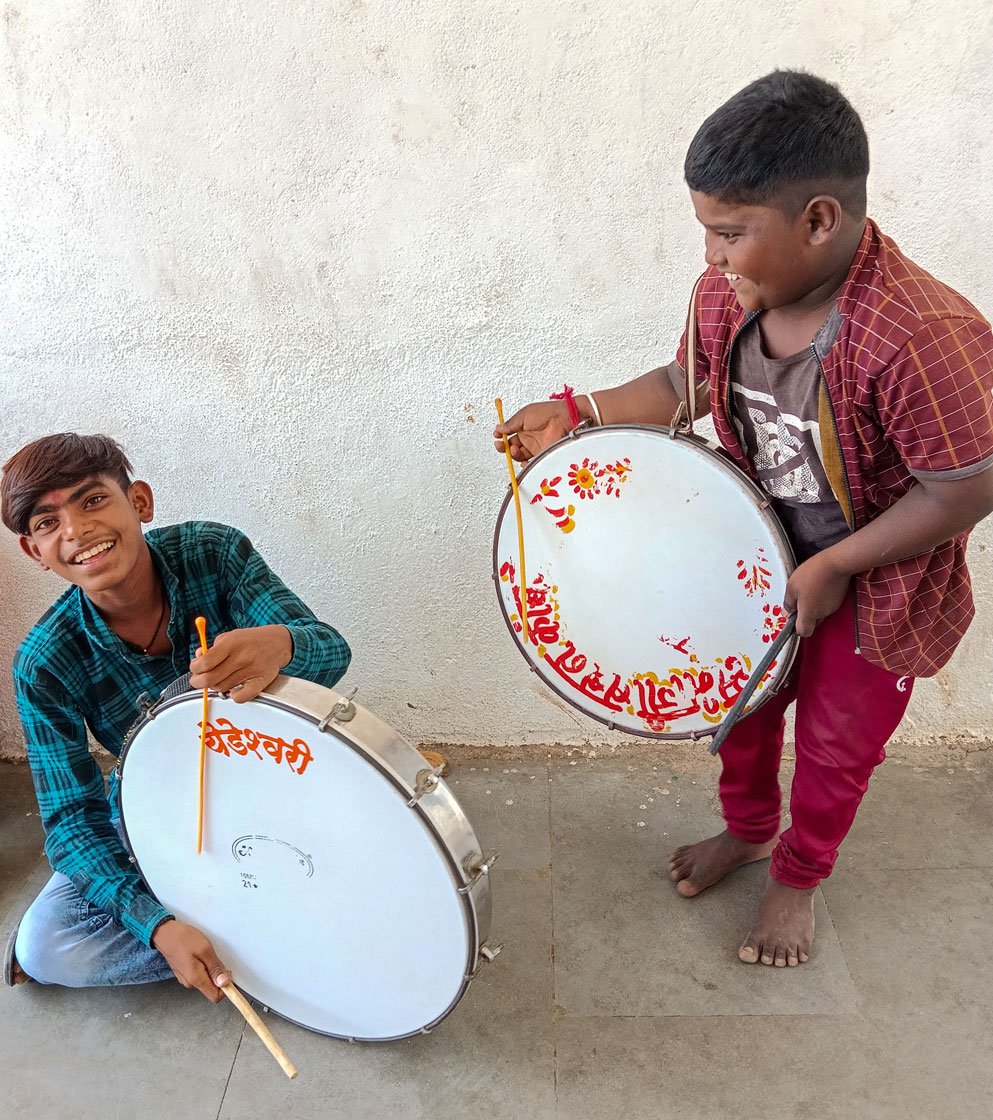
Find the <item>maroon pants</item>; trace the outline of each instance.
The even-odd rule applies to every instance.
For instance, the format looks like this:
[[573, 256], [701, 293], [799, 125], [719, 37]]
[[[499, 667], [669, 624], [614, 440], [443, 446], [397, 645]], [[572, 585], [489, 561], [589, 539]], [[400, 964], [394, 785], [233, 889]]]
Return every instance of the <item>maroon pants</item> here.
[[831, 873], [840, 844], [848, 833], [875, 766], [885, 759], [885, 744], [901, 720], [910, 698], [913, 681], [875, 666], [856, 653], [853, 600], [850, 594], [836, 613], [821, 623], [811, 637], [801, 640], [796, 660], [785, 686], [734, 728], [720, 750], [723, 768], [719, 786], [724, 816], [730, 833], [746, 842], [763, 843], [775, 836], [779, 828], [781, 799], [778, 777], [783, 741], [786, 708], [795, 700], [795, 771], [790, 798], [791, 826], [783, 832], [772, 855], [770, 875], [781, 883], [798, 888], [812, 888]]

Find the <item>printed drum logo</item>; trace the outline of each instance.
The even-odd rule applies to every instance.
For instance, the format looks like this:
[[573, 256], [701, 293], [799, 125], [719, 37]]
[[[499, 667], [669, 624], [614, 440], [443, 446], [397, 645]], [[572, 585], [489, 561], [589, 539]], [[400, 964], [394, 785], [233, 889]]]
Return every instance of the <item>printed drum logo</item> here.
[[[205, 744], [210, 750], [228, 757], [232, 754], [244, 757], [251, 753], [260, 759], [269, 757], [278, 765], [285, 763], [294, 774], [302, 775], [314, 757], [309, 746], [304, 740], [298, 738], [290, 742], [276, 736], [270, 735], [247, 728], [240, 729], [224, 718], [218, 718], [215, 723], [208, 721], [206, 728]], [[203, 726], [201, 721], [196, 724], [198, 731]]]

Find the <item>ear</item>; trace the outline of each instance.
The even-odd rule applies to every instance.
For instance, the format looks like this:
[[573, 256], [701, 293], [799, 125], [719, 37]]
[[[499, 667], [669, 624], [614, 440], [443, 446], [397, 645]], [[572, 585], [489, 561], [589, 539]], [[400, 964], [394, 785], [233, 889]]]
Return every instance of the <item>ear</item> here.
[[801, 218], [810, 245], [815, 246], [823, 245], [837, 235], [842, 227], [844, 215], [843, 207], [837, 198], [829, 195], [814, 196], [807, 204]]
[[136, 480], [129, 486], [128, 497], [141, 523], [148, 523], [152, 521], [154, 512], [154, 500], [151, 488], [148, 483], [142, 480]]
[[48, 565], [42, 561], [40, 549], [31, 537], [24, 535], [19, 535], [19, 544], [22, 550], [27, 556], [38, 564], [42, 569], [46, 571], [50, 570]]

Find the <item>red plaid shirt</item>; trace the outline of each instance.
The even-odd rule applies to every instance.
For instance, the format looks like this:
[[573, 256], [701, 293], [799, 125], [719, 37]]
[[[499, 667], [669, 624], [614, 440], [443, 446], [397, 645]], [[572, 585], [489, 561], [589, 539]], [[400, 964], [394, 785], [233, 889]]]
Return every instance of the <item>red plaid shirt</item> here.
[[[831, 484], [852, 530], [862, 527], [905, 494], [918, 476], [965, 477], [993, 464], [993, 334], [988, 323], [968, 301], [910, 260], [869, 220], [837, 302], [843, 325], [826, 355], [818, 357], [823, 374], [819, 415], [824, 464]], [[924, 554], [872, 569], [856, 577], [856, 628], [863, 657], [897, 674], [932, 676], [947, 662], [975, 614], [965, 555], [967, 532]], [[741, 469], [756, 477], [730, 418], [730, 353], [741, 327], [748, 321], [719, 270], [709, 268], [698, 291], [696, 316], [698, 380], [709, 379], [712, 414], [719, 439]], [[685, 368], [685, 335], [676, 360]]]

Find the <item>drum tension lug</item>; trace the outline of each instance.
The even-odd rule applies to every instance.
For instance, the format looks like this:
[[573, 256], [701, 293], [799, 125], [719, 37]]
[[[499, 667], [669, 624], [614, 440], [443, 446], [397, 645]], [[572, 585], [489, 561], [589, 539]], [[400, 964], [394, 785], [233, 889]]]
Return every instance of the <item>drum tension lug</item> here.
[[458, 893], [465, 895], [472, 891], [481, 878], [488, 875], [490, 870], [499, 857], [499, 853], [494, 850], [485, 857], [480, 853], [474, 853], [467, 857], [463, 864], [463, 869], [471, 878], [468, 883], [458, 889]]
[[153, 697], [149, 692], [145, 691], [138, 696], [136, 702], [136, 706], [141, 715], [150, 719], [154, 719], [158, 702], [160, 698], [157, 696]]
[[437, 787], [441, 779], [444, 767], [440, 765], [432, 768], [425, 768], [418, 771], [415, 778], [414, 795], [407, 803], [407, 807], [413, 807], [422, 797], [431, 792]]
[[502, 943], [492, 947], [484, 943], [480, 948], [476, 966], [470, 973], [465, 974], [464, 978], [466, 982], [471, 982], [478, 974], [483, 965], [487, 963], [491, 963], [500, 954], [504, 947]]
[[356, 713], [356, 707], [352, 701], [357, 691], [357, 685], [351, 691], [345, 699], [336, 703], [329, 712], [318, 724], [318, 730], [322, 732], [326, 731], [328, 724], [332, 722], [346, 723], [353, 719]]

